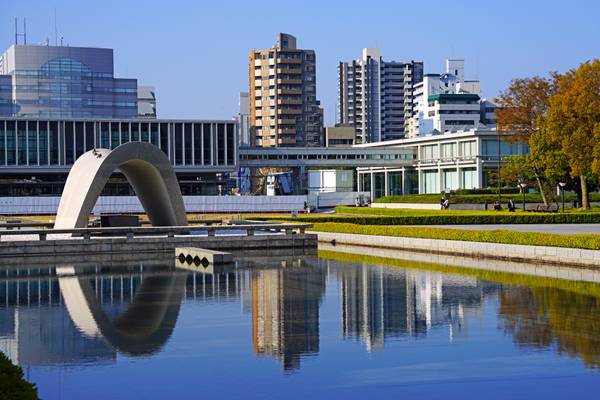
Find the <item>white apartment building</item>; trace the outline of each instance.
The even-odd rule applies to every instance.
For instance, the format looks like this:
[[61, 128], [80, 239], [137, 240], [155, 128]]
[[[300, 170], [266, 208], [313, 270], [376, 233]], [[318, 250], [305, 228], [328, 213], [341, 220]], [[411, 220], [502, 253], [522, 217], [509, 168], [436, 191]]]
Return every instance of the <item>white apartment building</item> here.
[[[414, 97], [413, 114], [408, 124], [407, 131], [407, 137], [412, 138], [437, 133], [453, 132], [487, 127], [482, 122], [481, 114], [485, 111], [480, 103], [480, 82], [476, 80], [464, 80], [464, 59], [448, 59], [446, 63], [446, 72], [442, 74], [425, 74], [421, 83], [415, 84], [414, 89]], [[486, 122], [495, 120], [491, 115]]]

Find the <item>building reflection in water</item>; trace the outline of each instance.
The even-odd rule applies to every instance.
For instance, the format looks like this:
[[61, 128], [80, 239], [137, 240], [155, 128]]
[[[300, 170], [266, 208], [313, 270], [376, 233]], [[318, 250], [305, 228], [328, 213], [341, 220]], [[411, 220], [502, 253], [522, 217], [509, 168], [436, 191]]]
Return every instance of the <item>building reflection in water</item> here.
[[319, 310], [320, 302], [325, 290], [325, 273], [323, 269], [297, 263], [301, 265], [292, 265], [276, 269], [254, 271], [250, 273], [251, 281], [253, 350], [258, 354], [272, 356], [281, 360], [284, 370], [292, 370], [300, 367], [301, 356], [319, 353]]
[[471, 277], [444, 274], [437, 272], [352, 264], [334, 268], [340, 278], [341, 294], [342, 334], [345, 338], [363, 340], [368, 351], [381, 350], [386, 339], [407, 336], [423, 336], [434, 326], [447, 326], [449, 339], [453, 340], [467, 334], [466, 315], [481, 313], [484, 296], [496, 289], [497, 285], [485, 283]]
[[[138, 266], [107, 270], [102, 269], [68, 277], [57, 276], [55, 268], [0, 271], [0, 350], [21, 366], [93, 364], [115, 362], [118, 352], [134, 356], [152, 355], [161, 349], [172, 335], [182, 302], [206, 303], [240, 302], [251, 321], [253, 350], [257, 354], [278, 359], [286, 372], [299, 369], [302, 358], [319, 353], [320, 329], [320, 308], [327, 284], [339, 285], [341, 330], [343, 338], [363, 342], [368, 352], [383, 349], [386, 340], [408, 337], [424, 337], [431, 330], [446, 331], [450, 341], [467, 336], [469, 316], [481, 314], [486, 297], [498, 298], [501, 328], [510, 335], [518, 346], [555, 349], [561, 353], [582, 358], [587, 366], [600, 368], [600, 297], [555, 288], [502, 285], [478, 280], [472, 277], [421, 270], [394, 268], [309, 258], [295, 259], [237, 267], [211, 274]], [[84, 295], [76, 304], [65, 304], [73, 301], [72, 293], [67, 296], [65, 290], [74, 286]]]

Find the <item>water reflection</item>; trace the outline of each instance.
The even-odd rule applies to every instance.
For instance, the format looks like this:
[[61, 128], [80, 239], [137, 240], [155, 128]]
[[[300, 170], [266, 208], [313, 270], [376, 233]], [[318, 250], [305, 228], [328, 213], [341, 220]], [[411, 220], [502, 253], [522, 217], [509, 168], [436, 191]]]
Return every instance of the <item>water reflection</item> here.
[[0, 349], [21, 366], [47, 366], [116, 363], [118, 353], [136, 357], [156, 355], [167, 346], [177, 328], [177, 320], [184, 302], [198, 308], [193, 313], [201, 313], [204, 305], [237, 302], [242, 304], [243, 316], [250, 325], [252, 351], [257, 355], [276, 358], [284, 371], [298, 370], [304, 357], [318, 355], [320, 347], [324, 299], [333, 297], [335, 314], [340, 321], [340, 333], [344, 340], [362, 342], [367, 351], [382, 351], [388, 341], [399, 339], [422, 341], [433, 331], [445, 334], [448, 342], [468, 338], [470, 324], [480, 323], [485, 313], [497, 313], [501, 327], [520, 347], [549, 349], [583, 359], [587, 366], [599, 368], [600, 362], [600, 298], [551, 287], [531, 287], [484, 281], [471, 276], [423, 270], [334, 261], [310, 256], [247, 259], [225, 269], [199, 268], [184, 271], [174, 264], [76, 267], [63, 265], [49, 268], [7, 269], [0, 273]]
[[501, 289], [499, 295], [500, 302], [499, 315], [504, 331], [512, 336], [515, 343], [519, 346], [544, 349], [549, 348], [556, 349], [559, 353], [581, 358], [587, 367], [600, 368], [600, 297], [575, 293], [555, 288], [539, 287], [508, 286]]
[[484, 296], [493, 293], [498, 286], [466, 276], [446, 275], [436, 272], [423, 271], [356, 264], [345, 265], [338, 268], [333, 264], [341, 284], [342, 329], [344, 337], [359, 339], [364, 342], [368, 351], [381, 350], [386, 339], [407, 336], [424, 336], [432, 327], [447, 326], [450, 341], [467, 333], [466, 316], [480, 313]]

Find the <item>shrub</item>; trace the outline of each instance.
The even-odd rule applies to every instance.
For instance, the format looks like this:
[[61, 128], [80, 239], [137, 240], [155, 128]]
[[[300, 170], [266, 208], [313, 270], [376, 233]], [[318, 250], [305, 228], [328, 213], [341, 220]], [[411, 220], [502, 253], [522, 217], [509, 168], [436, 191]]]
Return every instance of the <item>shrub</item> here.
[[35, 385], [30, 383], [23, 379], [23, 373], [21, 368], [12, 364], [12, 362], [0, 351], [0, 399], [21, 400], [35, 400], [39, 399]]
[[[360, 225], [444, 225], [477, 224], [528, 224], [583, 223], [600, 223], [600, 213], [596, 212], [584, 213], [538, 213], [478, 212], [445, 212], [427, 211], [421, 212], [389, 215], [384, 214], [387, 210], [377, 210], [382, 211], [382, 216], [375, 213], [359, 212], [355, 213], [365, 215], [338, 215], [334, 214], [302, 215], [295, 218], [276, 216], [254, 216], [249, 219], [262, 220], [273, 220], [292, 221], [312, 223], [322, 222], [349, 223]], [[376, 209], [360, 209], [356, 210], [376, 210]]]
[[[439, 203], [442, 194], [422, 194], [418, 195], [411, 195], [389, 196], [382, 197], [375, 200], [376, 203], [415, 203], [432, 204]], [[470, 194], [454, 193], [450, 195], [450, 204], [477, 204], [492, 203], [498, 199], [498, 194]], [[519, 193], [513, 194], [505, 194], [500, 195], [500, 202], [505, 203], [512, 197], [516, 203], [522, 203], [522, 197]], [[541, 203], [542, 201], [540, 194], [531, 193], [525, 195], [525, 199], [526, 203]], [[569, 204], [578, 199], [575, 194], [565, 194], [565, 202]], [[600, 193], [592, 193], [590, 196], [590, 201], [600, 201]]]

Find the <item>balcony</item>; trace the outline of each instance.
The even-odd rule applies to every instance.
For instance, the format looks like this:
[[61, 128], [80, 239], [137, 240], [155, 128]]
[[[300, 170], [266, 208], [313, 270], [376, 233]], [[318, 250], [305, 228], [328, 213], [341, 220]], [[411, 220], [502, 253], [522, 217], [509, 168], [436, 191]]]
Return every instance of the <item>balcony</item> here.
[[300, 64], [302, 63], [302, 59], [298, 58], [277, 58], [277, 63], [280, 64]]
[[280, 74], [301, 74], [302, 72], [303, 71], [299, 68], [277, 68], [277, 73]]
[[277, 84], [296, 85], [300, 85], [302, 84], [302, 80], [300, 79], [277, 79]]
[[302, 99], [278, 99], [277, 102], [278, 105], [301, 105], [302, 103]]
[[277, 109], [277, 114], [280, 115], [301, 115], [302, 113], [302, 109], [298, 108], [299, 109], [285, 108], [281, 108]]
[[277, 89], [277, 94], [280, 95], [300, 95], [302, 94], [302, 90], [300, 89]]
[[280, 145], [295, 145], [296, 143], [296, 142], [295, 138], [278, 138], [277, 140], [277, 144]]
[[296, 133], [296, 129], [292, 128], [279, 128], [276, 130], [277, 134], [283, 135], [281, 134], [288, 135], [295, 135]]
[[283, 118], [285, 119], [278, 119], [277, 122], [278, 125], [294, 125], [296, 124], [296, 120], [287, 118], [289, 119]]

